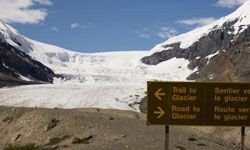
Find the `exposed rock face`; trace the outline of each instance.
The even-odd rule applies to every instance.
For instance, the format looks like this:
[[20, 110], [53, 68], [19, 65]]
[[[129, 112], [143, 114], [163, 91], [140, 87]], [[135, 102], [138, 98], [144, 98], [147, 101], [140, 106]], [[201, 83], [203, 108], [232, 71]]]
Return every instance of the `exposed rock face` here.
[[[174, 57], [179, 58], [184, 58], [190, 61], [190, 64], [188, 65], [189, 69], [194, 70], [197, 66], [198, 71], [190, 75], [187, 79], [190, 80], [238, 80], [250, 80], [250, 61], [249, 63], [250, 57], [249, 53], [250, 51], [250, 26], [238, 35], [231, 34], [234, 30], [232, 25], [239, 20], [234, 21], [225, 23], [220, 29], [211, 31], [208, 35], [202, 37], [196, 42], [191, 46], [185, 49], [180, 48], [180, 43], [176, 43], [164, 46], [167, 48], [171, 47], [173, 48], [154, 53], [150, 56], [145, 57], [141, 59], [142, 62], [149, 65], [156, 65], [164, 61], [166, 61]], [[219, 51], [219, 54], [212, 57], [210, 60], [206, 57]]]
[[14, 47], [6, 43], [1, 42], [0, 45], [0, 81], [11, 82], [19, 82], [20, 84], [24, 83], [21, 77], [22, 76], [26, 77], [28, 79], [34, 83], [37, 82], [47, 82], [52, 83], [53, 81], [53, 77], [55, 77], [56, 76], [52, 70], [45, 66], [41, 63], [32, 59], [30, 56]]
[[[209, 63], [203, 67], [197, 66], [200, 67], [199, 72], [195, 74], [199, 76], [193, 79], [206, 80], [216, 80], [237, 81], [250, 81], [250, 62], [249, 64], [250, 56], [250, 28], [249, 28], [244, 31], [244, 32], [240, 34], [236, 41], [229, 47], [224, 49], [224, 51], [220, 51], [218, 55], [211, 59]], [[194, 75], [193, 73], [190, 77]]]
[[234, 34], [229, 34], [234, 30], [230, 27], [233, 22], [231, 23], [227, 23], [223, 25], [222, 29], [211, 31], [207, 36], [203, 36], [200, 40], [196, 42], [191, 46], [186, 49], [181, 49], [180, 47], [180, 43], [176, 43], [169, 45], [163, 46], [166, 47], [172, 47], [172, 49], [166, 50], [164, 50], [160, 52], [154, 53], [153, 55], [146, 57], [142, 58], [142, 62], [146, 64], [152, 65], [156, 65], [160, 63], [161, 62], [168, 60], [174, 57], [180, 58], [184, 58], [189, 60], [193, 60], [197, 57], [205, 57], [216, 52], [216, 51], [226, 49], [230, 47], [233, 43], [230, 42], [234, 39]]
[[238, 75], [233, 63], [232, 62], [230, 58], [231, 57], [228, 57], [226, 53], [222, 52], [217, 55], [218, 56], [213, 57], [207, 65], [199, 70], [200, 71], [191, 75], [190, 75], [188, 79], [196, 79], [200, 81], [207, 81], [211, 80], [220, 81], [232, 81], [236, 82], [241, 80], [242, 78]]

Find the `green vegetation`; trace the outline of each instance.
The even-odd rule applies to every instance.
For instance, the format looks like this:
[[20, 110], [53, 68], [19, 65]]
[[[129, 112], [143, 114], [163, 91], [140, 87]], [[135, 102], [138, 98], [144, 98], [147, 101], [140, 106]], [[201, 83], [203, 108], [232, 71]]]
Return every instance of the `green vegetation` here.
[[9, 144], [3, 149], [6, 150], [34, 150], [38, 148], [34, 145], [36, 144], [32, 144], [20, 145], [15, 145]]

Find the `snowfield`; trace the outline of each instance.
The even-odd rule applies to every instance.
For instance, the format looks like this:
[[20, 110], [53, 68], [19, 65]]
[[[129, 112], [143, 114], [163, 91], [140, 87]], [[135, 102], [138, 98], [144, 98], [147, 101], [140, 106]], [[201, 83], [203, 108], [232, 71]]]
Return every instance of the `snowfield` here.
[[1, 88], [0, 93], [1, 97], [0, 101], [0, 105], [8, 106], [29, 107], [58, 108], [93, 108], [116, 109], [136, 111], [139, 111], [139, 103], [146, 94], [145, 92], [148, 80], [177, 80], [181, 81], [186, 80], [186, 77], [194, 71], [189, 70], [187, 66], [189, 61], [182, 59], [178, 59], [174, 58], [168, 61], [162, 63], [156, 66], [151, 66], [140, 63], [140, 58], [148, 52], [135, 52], [113, 52], [89, 54], [71, 54], [63, 53], [67, 55], [72, 55], [76, 57], [71, 56], [68, 61], [61, 61], [60, 55], [53, 55], [57, 58], [45, 57], [47, 54], [42, 55], [48, 60], [49, 60], [47, 65], [53, 69], [57, 73], [63, 74], [67, 77], [65, 79], [55, 78], [54, 84], [37, 85], [33, 85], [5, 88]]
[[35, 85], [23, 86], [12, 88], [4, 88], [0, 90], [1, 99], [0, 100], [0, 105], [22, 107], [22, 106], [29, 107], [55, 108], [100, 108], [139, 111], [139, 103], [142, 97], [141, 96], [145, 94], [143, 88], [139, 86], [123, 86], [101, 85], [102, 86], [94, 85], [85, 85], [81, 84], [77, 85], [49, 84], [43, 85]]
[[156, 66], [147, 65], [142, 63], [140, 60], [150, 52], [146, 51], [131, 51], [113, 52], [91, 53], [83, 53], [75, 52], [63, 49], [59, 47], [50, 45], [28, 39], [26, 39], [30, 41], [33, 51], [30, 51], [29, 55], [35, 59], [41, 62], [53, 70], [56, 74], [63, 74], [68, 77], [61, 81], [56, 78], [54, 83], [63, 83], [68, 82], [76, 84], [80, 83], [89, 84], [110, 84], [114, 85], [131, 84], [131, 85], [138, 84], [145, 84], [147, 80], [186, 80], [186, 77], [192, 73], [193, 71], [186, 68], [190, 61], [183, 59], [178, 59], [174, 58], [166, 62], [163, 62]]
[[[145, 92], [146, 90], [147, 81], [152, 80], [175, 80], [182, 81], [196, 70], [189, 70], [187, 66], [189, 64], [189, 60], [173, 58], [169, 61], [163, 62], [155, 66], [143, 64], [140, 60], [150, 52], [144, 51], [132, 51], [114, 52], [92, 53], [81, 53], [68, 50], [56, 46], [38, 42], [23, 36], [15, 29], [1, 21], [0, 24], [0, 40], [10, 44], [31, 56], [34, 59], [42, 63], [53, 70], [56, 74], [60, 74], [64, 76], [64, 78], [54, 78], [54, 84], [21, 86], [8, 88], [8, 87], [0, 89], [0, 93], [1, 97], [0, 101], [0, 105], [9, 106], [42, 107], [55, 108], [96, 108], [117, 109], [139, 111], [139, 103], [142, 98], [146, 96]], [[21, 76], [22, 80], [32, 81], [32, 78]]]

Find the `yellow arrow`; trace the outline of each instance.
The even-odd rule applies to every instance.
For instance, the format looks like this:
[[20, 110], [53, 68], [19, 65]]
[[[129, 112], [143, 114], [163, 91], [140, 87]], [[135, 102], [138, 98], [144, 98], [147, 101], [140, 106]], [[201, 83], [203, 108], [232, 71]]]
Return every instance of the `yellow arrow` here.
[[165, 96], [165, 93], [161, 93], [162, 89], [160, 87], [160, 89], [156, 91], [154, 95], [156, 96], [158, 100], [162, 100], [161, 96]]
[[152, 113], [157, 114], [158, 114], [157, 120], [158, 119], [160, 119], [165, 113], [165, 112], [162, 108], [158, 106], [159, 107], [157, 107], [159, 111], [155, 111]]

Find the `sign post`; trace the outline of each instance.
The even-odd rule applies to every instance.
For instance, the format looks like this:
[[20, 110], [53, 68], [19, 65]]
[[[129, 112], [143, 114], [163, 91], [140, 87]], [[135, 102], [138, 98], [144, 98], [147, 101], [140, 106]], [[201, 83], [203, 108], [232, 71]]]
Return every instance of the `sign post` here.
[[241, 150], [245, 150], [245, 127], [241, 127]]
[[250, 83], [228, 83], [210, 82], [206, 83], [202, 82], [148, 82], [148, 101], [147, 120], [148, 124], [157, 125], [165, 125], [166, 135], [166, 150], [169, 145], [168, 141], [169, 139], [169, 125], [206, 126], [236, 126], [241, 127], [241, 149], [244, 150], [245, 136], [245, 127], [250, 125]]
[[169, 150], [169, 136], [170, 138], [169, 131], [169, 126], [165, 126], [165, 150]]

